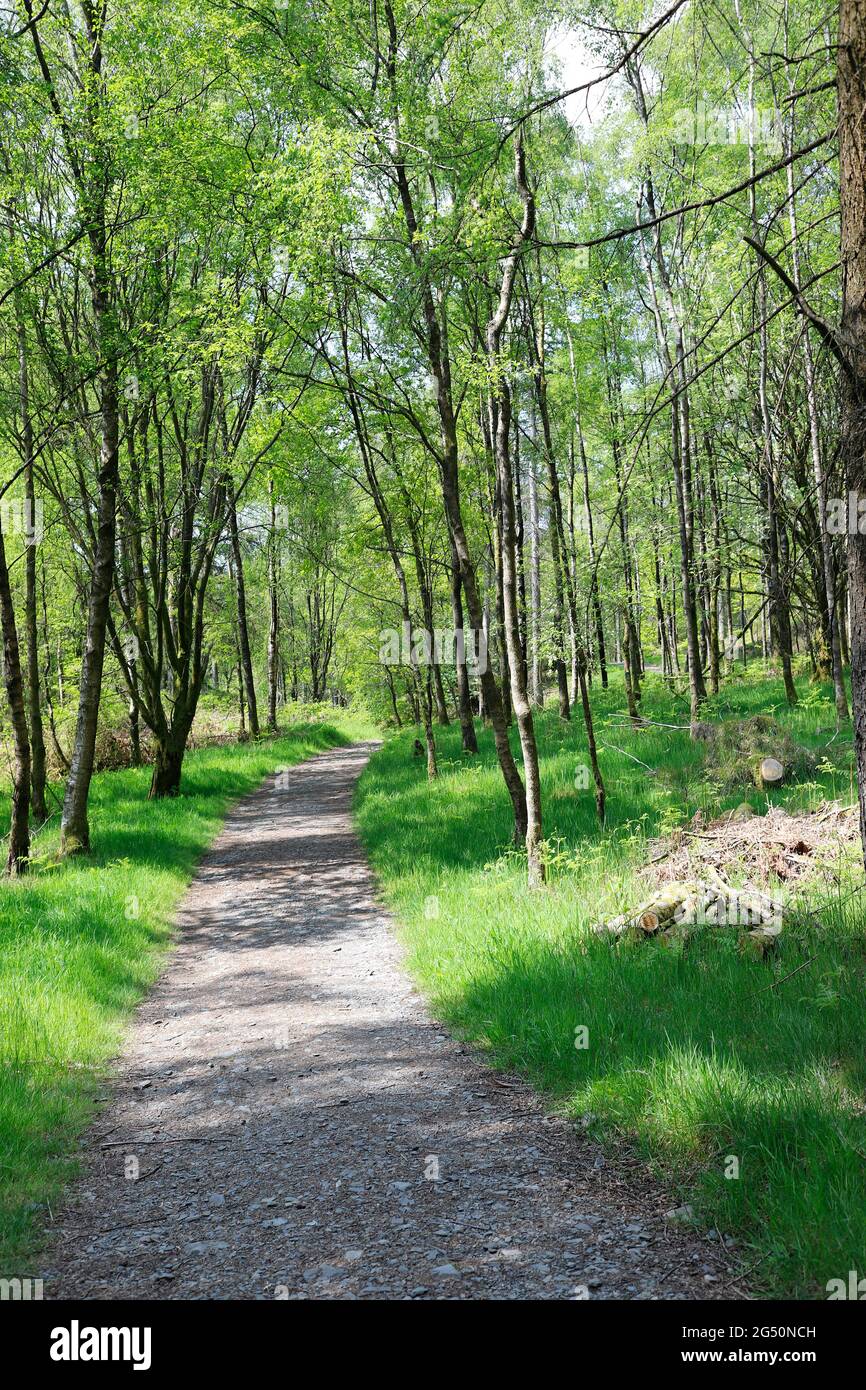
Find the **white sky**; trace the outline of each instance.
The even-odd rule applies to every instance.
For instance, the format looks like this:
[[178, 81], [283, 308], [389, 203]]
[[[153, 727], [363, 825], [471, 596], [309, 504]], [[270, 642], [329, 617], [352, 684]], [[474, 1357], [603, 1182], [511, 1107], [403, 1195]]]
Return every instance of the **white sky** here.
[[[570, 89], [596, 77], [605, 70], [606, 64], [598, 60], [586, 47], [576, 30], [564, 28], [552, 31], [547, 43], [546, 50], [549, 56], [560, 68], [562, 90]], [[605, 104], [610, 93], [611, 83], [604, 83], [566, 99], [562, 104], [567, 117], [572, 124], [585, 128], [598, 123], [602, 116]]]

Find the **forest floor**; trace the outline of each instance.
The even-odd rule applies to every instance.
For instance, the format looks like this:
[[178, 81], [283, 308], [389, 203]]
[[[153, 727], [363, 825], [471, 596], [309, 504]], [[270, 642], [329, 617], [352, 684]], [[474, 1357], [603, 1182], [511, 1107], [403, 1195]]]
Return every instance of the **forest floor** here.
[[371, 747], [363, 745], [323, 753], [248, 797], [234, 809], [182, 902], [178, 942], [162, 978], [136, 1015], [118, 1071], [83, 1146], [84, 1174], [55, 1216], [41, 1270], [47, 1298], [705, 1298], [741, 1296], [729, 1251], [664, 1214], [671, 1200], [627, 1149], [605, 1154], [594, 1138], [546, 1111], [526, 1084], [493, 1074], [432, 1019], [402, 968], [401, 951], [351, 822], [351, 794]]
[[[675, 1202], [690, 1207], [701, 1231], [735, 1238], [752, 1296], [825, 1298], [827, 1282], [862, 1264], [866, 1238], [866, 1061], [862, 1044], [863, 991], [866, 986], [866, 927], [850, 726], [836, 733], [831, 689], [798, 678], [799, 703], [789, 708], [780, 681], [756, 660], [746, 673], [734, 672], [706, 707], [707, 737], [689, 737], [687, 702], [652, 674], [646, 681], [639, 729], [628, 723], [620, 671], [605, 692], [593, 684], [596, 731], [608, 794], [606, 826], [597, 824], [580, 710], [569, 724], [559, 719], [553, 698], [537, 716], [548, 882], [542, 891], [527, 890], [525, 854], [510, 843], [512, 822], [489, 730], [479, 731], [479, 755], [462, 754], [459, 728], [437, 729], [440, 777], [428, 783], [423, 758], [412, 758], [413, 729], [390, 739], [372, 759], [359, 784], [356, 819], [387, 901], [400, 922], [410, 970], [438, 1017], [493, 1065], [530, 1082], [556, 1111], [616, 1152], [628, 1143]], [[754, 959], [736, 926], [699, 928], [685, 938], [612, 941], [592, 929], [637, 907], [671, 879], [710, 878], [714, 871], [768, 894], [784, 908], [784, 927], [776, 948], [764, 959]], [[781, 754], [792, 771], [779, 789], [761, 792], [751, 781], [751, 766], [760, 748]], [[746, 801], [753, 815], [729, 818]]]

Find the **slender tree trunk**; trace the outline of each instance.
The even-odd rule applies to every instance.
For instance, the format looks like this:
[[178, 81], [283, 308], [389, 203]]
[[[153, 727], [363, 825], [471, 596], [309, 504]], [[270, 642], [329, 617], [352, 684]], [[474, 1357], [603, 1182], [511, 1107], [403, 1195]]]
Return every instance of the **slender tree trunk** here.
[[600, 598], [593, 518], [590, 494], [588, 465], [582, 428], [578, 420], [578, 436], [581, 459], [584, 507], [586, 518], [588, 546], [591, 571], [591, 599], [595, 623], [596, 647], [602, 689], [608, 689], [608, 674], [603, 619]]
[[560, 515], [555, 514], [561, 507], [555, 456], [548, 406], [545, 366], [545, 336], [543, 306], [539, 307], [539, 323], [534, 336], [535, 371], [533, 376], [537, 406], [542, 429], [543, 449], [546, 464], [553, 516], [549, 528], [552, 564], [554, 576], [554, 669], [556, 675], [560, 718], [567, 721], [571, 717], [564, 643], [565, 612], [563, 567], [568, 562], [564, 550], [564, 529]]
[[[450, 721], [441, 668], [439, 662], [434, 662], [432, 666], [433, 692], [435, 701], [437, 722], [441, 726], [450, 726]], [[431, 628], [431, 635], [435, 630]]]
[[[778, 509], [776, 468], [772, 445], [771, 427], [766, 387], [767, 361], [766, 331], [763, 327], [760, 334], [759, 399], [764, 447], [763, 455], [765, 475], [764, 494], [766, 505], [765, 531], [766, 547], [766, 571], [769, 606], [770, 643], [781, 661], [786, 698], [790, 705], [797, 704], [797, 695], [792, 672], [792, 645], [789, 604], [782, 573], [780, 553], [780, 522]], [[765, 319], [765, 297], [759, 293], [759, 314]]]
[[[548, 414], [546, 388], [543, 380], [544, 362], [543, 352], [540, 345], [535, 358], [542, 377], [539, 386], [539, 407], [548, 466], [548, 479], [550, 495], [550, 512], [551, 550], [556, 576], [559, 582], [559, 603], [561, 608], [563, 594], [567, 599], [569, 619], [572, 634], [577, 638], [579, 623], [574, 575], [568, 564], [566, 538], [561, 493]], [[588, 695], [586, 654], [582, 644], [575, 641], [575, 661], [578, 689], [580, 694], [586, 730], [591, 767], [596, 788], [596, 804], [599, 820], [603, 825], [605, 813], [605, 789], [597, 755], [592, 712]], [[565, 665], [563, 660], [562, 675], [565, 680]], [[560, 715], [564, 712], [560, 697]], [[567, 686], [566, 682], [566, 709], [567, 705]]]
[[608, 689], [608, 675], [602, 610], [600, 600], [594, 524], [590, 491], [589, 470], [581, 414], [577, 372], [572, 332], [567, 327], [566, 332], [568, 345], [570, 369], [575, 405], [575, 425], [581, 462], [582, 487], [590, 569], [590, 599], [595, 624], [596, 650], [602, 687]]
[[432, 679], [432, 664], [428, 663], [425, 669], [425, 675], [422, 683], [419, 671], [418, 677], [422, 690], [422, 706], [423, 710], [427, 760], [427, 770], [428, 780], [433, 780], [439, 777], [432, 717], [433, 702]]
[[617, 518], [619, 529], [625, 590], [624, 629], [622, 652], [624, 683], [627, 705], [632, 724], [636, 727], [641, 723], [638, 702], [640, 698], [639, 667], [635, 659], [636, 643], [634, 631], [634, 602], [628, 524], [628, 507], [627, 494], [621, 466], [618, 440], [615, 435], [612, 442], [615, 465], [615, 480], [617, 491]]
[[490, 383], [490, 433], [494, 442], [501, 516], [502, 584], [505, 631], [508, 650], [513, 708], [516, 716], [522, 749], [526, 792], [527, 823], [525, 837], [529, 887], [536, 887], [545, 881], [545, 867], [541, 852], [542, 828], [540, 769], [531, 707], [521, 658], [515, 534], [514, 490], [510, 456], [511, 394], [507, 374], [500, 356], [501, 336], [509, 315], [518, 256], [534, 230], [536, 205], [527, 180], [522, 132], [515, 139], [515, 176], [524, 211], [518, 240], [504, 259], [499, 297], [486, 331], [486, 346]]
[[[239, 738], [242, 742], [246, 737], [246, 710], [245, 705], [243, 672], [237, 626], [235, 621], [234, 628], [235, 662], [234, 667], [237, 679], [238, 689]], [[234, 583], [234, 564], [230, 553], [228, 562], [229, 578], [236, 592], [236, 587]]]
[[[695, 591], [689, 376], [686, 360], [683, 326], [674, 295], [669, 266], [664, 253], [661, 224], [656, 224], [650, 245], [642, 241], [646, 271], [661, 362], [671, 380], [676, 383], [677, 393], [672, 404], [672, 464], [676, 493], [679, 527], [683, 612], [685, 624], [690, 694], [690, 722], [693, 732], [697, 726], [700, 706], [706, 699], [706, 688], [700, 658], [697, 607]], [[639, 114], [645, 125], [649, 127], [649, 115], [639, 65], [628, 70]], [[652, 174], [647, 170], [644, 178], [643, 197], [649, 220], [658, 218]]]
[[513, 436], [513, 470], [515, 491], [516, 539], [516, 553], [518, 572], [518, 597], [522, 659], [525, 678], [528, 684], [528, 637], [527, 622], [528, 618], [525, 561], [525, 525], [523, 508], [519, 420], [515, 416]]
[[581, 647], [579, 654], [578, 676], [580, 695], [588, 742], [588, 750], [595, 786], [596, 813], [600, 826], [604, 826], [606, 813], [606, 792], [597, 755], [597, 747], [594, 732], [594, 723], [588, 689], [585, 655]]
[[[437, 722], [443, 727], [450, 724], [442, 678], [441, 667], [435, 659], [435, 634], [433, 616], [433, 598], [430, 583], [424, 561], [421, 535], [414, 519], [410, 519], [409, 527], [414, 556], [416, 573], [424, 616], [425, 627], [430, 645], [430, 675], [432, 679], [432, 697], [435, 702]], [[408, 517], [412, 518], [412, 500], [401, 479], [401, 484]]]
[[540, 658], [541, 631], [540, 554], [538, 494], [534, 459], [530, 457], [527, 470], [528, 478], [530, 524], [530, 607], [528, 653], [528, 680], [531, 703], [537, 708], [543, 707], [544, 697]]
[[[466, 648], [465, 639], [458, 643], [456, 654], [457, 703], [463, 751], [473, 754], [479, 752], [472, 710], [470, 684], [465, 654]], [[451, 558], [450, 575], [453, 624], [456, 633], [464, 633], [464, 618], [462, 600], [462, 589], [459, 562], [453, 542], [449, 535], [451, 543]]]
[[131, 753], [131, 765], [138, 768], [141, 764], [140, 726], [138, 710], [135, 700], [130, 699], [128, 707]]
[[19, 387], [22, 423], [22, 442], [25, 470], [24, 474], [26, 518], [25, 533], [25, 620], [27, 663], [27, 703], [30, 731], [31, 765], [31, 811], [34, 824], [39, 826], [48, 818], [45, 798], [46, 776], [46, 757], [41, 706], [37, 604], [36, 549], [38, 537], [33, 465], [33, 439], [29, 400], [29, 380], [26, 335], [20, 304], [16, 304], [19, 363]]
[[385, 672], [386, 682], [388, 686], [395, 723], [398, 729], [403, 728], [403, 722], [399, 710], [393, 678], [389, 667], [385, 666]]
[[267, 664], [268, 688], [268, 731], [274, 735], [277, 731], [277, 700], [279, 657], [278, 561], [277, 556], [276, 517], [273, 493], [273, 480], [269, 478], [270, 528], [268, 559], [269, 624]]
[[[763, 448], [764, 492], [766, 503], [765, 537], [766, 541], [766, 565], [771, 643], [781, 661], [786, 697], [790, 706], [797, 703], [797, 694], [793, 679], [790, 613], [787, 591], [787, 580], [783, 579], [780, 557], [780, 523], [777, 492], [777, 479], [768, 396], [769, 331], [767, 321], [767, 301], [765, 269], [762, 261], [757, 271], [757, 307], [759, 319], [759, 352], [758, 397]], [[749, 166], [750, 176], [754, 180], [757, 165], [755, 143], [754, 94], [756, 61], [752, 34], [742, 21], [739, 0], [734, 0], [736, 13], [742, 29], [749, 58], [748, 109]], [[749, 186], [749, 214], [753, 236], [760, 237], [755, 184]]]
[[680, 454], [681, 434], [676, 401], [672, 413], [672, 458], [676, 492], [681, 564], [682, 602], [686, 633], [686, 655], [688, 670], [690, 697], [690, 722], [693, 731], [698, 723], [700, 706], [706, 700], [706, 690], [700, 658], [697, 612], [694, 585], [694, 559], [691, 492], [687, 487]]
[[[568, 489], [568, 529], [566, 541], [567, 564], [575, 583], [578, 572], [577, 559], [575, 514], [576, 457], [575, 446], [575, 432], [572, 426], [569, 438]], [[579, 699], [579, 650], [581, 633], [571, 620], [570, 625], [571, 670], [571, 688], [572, 705]], [[591, 666], [588, 673], [591, 684]]]
[[[87, 626], [81, 669], [78, 714], [63, 807], [61, 827], [61, 847], [65, 854], [90, 853], [90, 838], [87, 808], [90, 785], [93, 773], [109, 608], [114, 573], [118, 476], [118, 374], [113, 344], [110, 359], [100, 385], [100, 407], [102, 419], [102, 439], [100, 460], [97, 535], [88, 605]], [[110, 318], [101, 278], [94, 292], [98, 320]]]
[[[520, 653], [519, 617], [515, 552], [514, 499], [510, 465], [509, 436], [510, 426], [510, 387], [503, 381], [498, 384], [495, 398], [497, 419], [495, 433], [502, 519], [502, 563], [505, 633], [508, 649], [513, 709], [516, 717], [523, 755], [528, 821], [525, 839], [530, 888], [544, 882], [545, 871], [540, 852], [542, 829], [540, 770], [532, 714]], [[498, 338], [492, 337], [491, 353], [498, 352]]]
[[708, 501], [712, 520], [711, 535], [706, 556], [707, 584], [707, 610], [710, 678], [710, 687], [713, 694], [718, 694], [720, 686], [720, 612], [721, 574], [721, 509], [715, 463], [711, 441], [707, 435], [706, 444]]
[[664, 603], [665, 591], [665, 582], [662, 572], [658, 536], [654, 534], [653, 544], [654, 554], [654, 565], [656, 600], [656, 620], [658, 639], [662, 657], [662, 666], [663, 676], [670, 682], [673, 677], [673, 662], [671, 657], [669, 637]]
[[420, 725], [421, 721], [420, 707], [416, 690], [413, 683], [406, 679], [406, 696], [411, 718], [411, 722], [416, 725]]
[[[237, 520], [236, 500], [232, 499], [228, 509], [230, 539], [234, 563], [236, 592], [238, 640], [246, 692], [249, 726], [251, 736], [256, 739], [260, 736], [247, 615], [245, 583]], [[316, 691], [313, 698], [319, 698]]]
[[[840, 0], [837, 60], [841, 205], [842, 312], [840, 336], [848, 363], [842, 377], [842, 447], [847, 487], [861, 498], [866, 496], [866, 132], [863, 115], [866, 104], [866, 0]], [[848, 534], [848, 590], [850, 610], [850, 641], [854, 742], [860, 809], [860, 827], [863, 850], [866, 857], [866, 534]]]
[[625, 630], [623, 644], [624, 683], [630, 716], [635, 724], [639, 721], [638, 705], [641, 698], [642, 657], [640, 643], [636, 573], [629, 531], [629, 497], [628, 480], [624, 472], [621, 443], [622, 407], [618, 360], [609, 353], [605, 334], [604, 350], [611, 447], [613, 456], [617, 497], [617, 518], [620, 534], [623, 576], [625, 592]]
[[0, 624], [2, 628], [4, 680], [13, 734], [12, 789], [9, 844], [6, 868], [7, 875], [14, 876], [26, 873], [30, 849], [29, 810], [30, 802], [31, 759], [17, 631], [3, 536], [0, 528]]
[[505, 721], [510, 726], [513, 715], [512, 709], [509, 650], [505, 631], [506, 623], [504, 595], [502, 521], [502, 507], [499, 478], [496, 474], [495, 441], [490, 432], [489, 421], [485, 416], [485, 433], [486, 449], [494, 473], [492, 530], [493, 534], [493, 560], [497, 633], [497, 651], [499, 662], [499, 685]]
[[[822, 571], [826, 603], [830, 662], [834, 691], [837, 727], [848, 720], [849, 714], [843, 671], [836, 592], [836, 568], [831, 537], [827, 528], [826, 505], [826, 480], [821, 445], [814, 362], [810, 333], [807, 327], [802, 338], [805, 391], [809, 423], [810, 445], [821, 548]], [[795, 282], [800, 283], [800, 262], [793, 161], [788, 166], [788, 198], [791, 241], [791, 259]], [[789, 155], [793, 152], [793, 103], [789, 134]]]

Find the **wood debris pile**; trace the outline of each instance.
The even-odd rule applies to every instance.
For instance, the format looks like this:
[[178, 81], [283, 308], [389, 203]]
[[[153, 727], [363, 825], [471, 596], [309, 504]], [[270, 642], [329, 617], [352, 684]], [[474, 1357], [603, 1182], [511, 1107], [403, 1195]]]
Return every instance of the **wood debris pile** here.
[[[775, 946], [783, 927], [784, 911], [779, 895], [834, 864], [847, 845], [859, 843], [857, 808], [831, 803], [812, 813], [789, 814], [780, 807], [771, 807], [766, 815], [757, 815], [748, 804], [705, 826], [699, 812], [688, 827], [678, 829], [668, 840], [650, 843], [648, 863], [639, 876], [652, 888], [645, 901], [616, 918], [596, 925], [596, 933], [633, 941], [655, 936], [667, 942], [684, 940], [698, 927], [728, 927], [737, 930], [741, 948], [761, 956]], [[733, 887], [730, 879], [745, 880], [745, 886]]]
[[791, 885], [837, 860], [847, 845], [856, 845], [859, 835], [857, 807], [828, 802], [814, 812], [789, 814], [780, 807], [772, 807], [763, 815], [756, 815], [747, 804], [706, 825], [698, 813], [689, 826], [678, 829], [668, 840], [650, 842], [647, 866], [641, 876], [651, 884], [705, 877], [708, 867], [728, 878], [746, 879], [772, 891], [780, 885]]

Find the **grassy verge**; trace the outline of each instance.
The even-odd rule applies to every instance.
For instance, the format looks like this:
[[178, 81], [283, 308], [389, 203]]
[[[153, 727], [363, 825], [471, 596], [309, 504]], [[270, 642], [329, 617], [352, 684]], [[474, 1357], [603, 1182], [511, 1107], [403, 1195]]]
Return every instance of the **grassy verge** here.
[[[656, 727], [634, 732], [615, 717], [625, 704], [619, 681], [607, 694], [594, 690], [602, 764], [609, 791], [609, 823], [602, 833], [595, 823], [592, 792], [575, 790], [575, 767], [586, 759], [580, 719], [564, 728], [551, 711], [538, 720], [552, 882], [535, 895], [524, 889], [521, 857], [508, 848], [510, 811], [487, 732], [475, 760], [460, 753], [459, 730], [441, 730], [441, 779], [428, 785], [422, 761], [411, 758], [408, 733], [385, 744], [365, 771], [357, 796], [358, 823], [386, 892], [403, 923], [412, 969], [442, 1019], [489, 1053], [494, 1066], [520, 1069], [569, 1113], [604, 1136], [625, 1136], [638, 1147], [678, 1200], [692, 1202], [700, 1224], [734, 1236], [753, 1291], [784, 1296], [826, 1297], [826, 1282], [866, 1268], [866, 1061], [862, 1027], [866, 956], [866, 927], [856, 865], [841, 862], [837, 882], [786, 928], [776, 960], [759, 963], [739, 956], [730, 932], [707, 929], [679, 953], [652, 942], [618, 950], [588, 930], [596, 919], [615, 914], [647, 895], [633, 876], [648, 858], [647, 840], [701, 810], [709, 817], [745, 799], [742, 790], [726, 795], [704, 766], [705, 751], [681, 729]], [[809, 781], [771, 793], [772, 801], [806, 808], [829, 796], [854, 800], [849, 734], [833, 738], [830, 693], [801, 683], [801, 705], [789, 713], [779, 683], [762, 676], [732, 684], [707, 712], [710, 720], [772, 711], [799, 742], [817, 753], [818, 770]], [[656, 679], [649, 678], [643, 712], [662, 723], [683, 724], [683, 708]], [[588, 1028], [588, 1048], [574, 1046], [579, 1027]], [[767, 797], [753, 790], [748, 797], [759, 812]]]
[[336, 710], [326, 723], [310, 719], [274, 741], [212, 748], [186, 756], [181, 797], [158, 803], [147, 802], [148, 768], [105, 773], [93, 780], [90, 828], [96, 849], [91, 859], [53, 863], [57, 834], [49, 829], [39, 838], [40, 864], [30, 877], [0, 886], [0, 1273], [27, 1274], [19, 1267], [32, 1248], [46, 1210], [74, 1169], [73, 1142], [93, 1112], [98, 1085], [108, 1059], [116, 1052], [129, 1012], [156, 977], [170, 936], [170, 918], [197, 862], [219, 828], [232, 801], [258, 786], [266, 775], [336, 745], [373, 734], [363, 722]]

